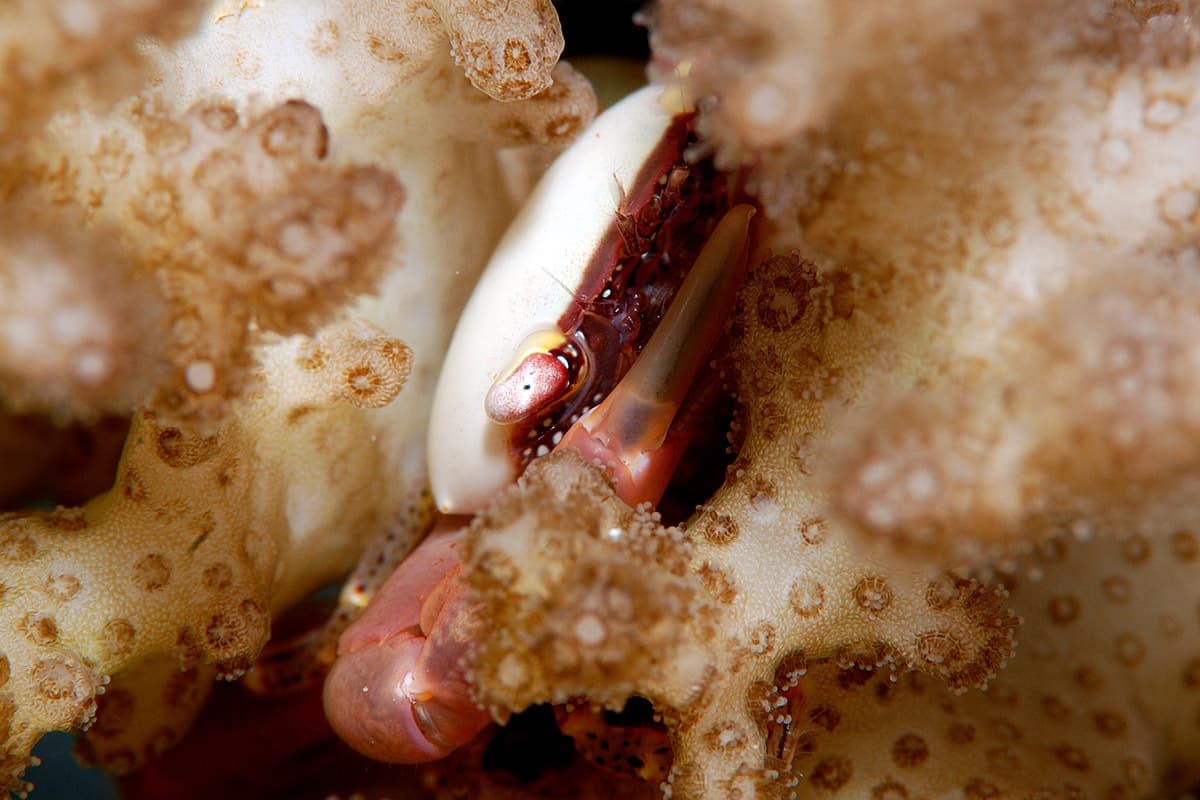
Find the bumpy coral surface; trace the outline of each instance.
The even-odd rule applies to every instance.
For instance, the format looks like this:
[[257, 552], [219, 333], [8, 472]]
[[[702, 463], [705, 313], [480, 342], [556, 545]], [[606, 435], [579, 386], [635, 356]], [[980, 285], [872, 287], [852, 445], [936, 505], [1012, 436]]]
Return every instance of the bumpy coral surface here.
[[[653, 79], [674, 83], [699, 106], [697, 157], [737, 173], [762, 209], [766, 256], [749, 271], [718, 364], [736, 408], [724, 482], [677, 526], [618, 500], [601, 469], [565, 451], [542, 459], [470, 524], [464, 575], [479, 613], [466, 669], [476, 699], [510, 729], [424, 771], [423, 788], [441, 796], [618, 795], [649, 761], [638, 743], [669, 740], [670, 768], [641, 770], [666, 795], [689, 798], [1164, 797], [1200, 783], [1200, 483], [1198, 248], [1200, 241], [1200, 46], [1191, 2], [663, 0], [649, 11]], [[77, 508], [13, 512], [0, 519], [0, 713], [5, 781], [13, 788], [40, 733], [88, 724], [107, 676], [116, 675], [87, 740], [92, 759], [130, 769], [185, 733], [216, 674], [233, 677], [254, 665], [276, 615], [369, 556], [343, 596], [352, 606], [425, 528], [423, 435], [433, 383], [452, 324], [488, 251], [551, 150], [581, 131], [595, 105], [586, 81], [562, 62], [559, 24], [546, 1], [261, 0], [197, 8], [187, 3], [19, 3], [0, 12], [0, 307], [0, 394], [7, 408], [66, 419], [120, 412], [134, 419], [113, 488]], [[597, 745], [578, 744], [531, 784], [498, 779], [494, 759], [555, 703], [564, 729], [604, 733], [588, 704], [619, 710], [634, 695], [653, 702], [655, 718], [613, 740], [628, 763], [620, 780], [600, 774]], [[380, 797], [409, 790], [412, 771], [372, 779]]]
[[[656, 701], [675, 747], [670, 788], [676, 796], [1143, 796], [1185, 790], [1196, 776], [1196, 718], [1187, 678], [1197, 654], [1194, 537], [1196, 438], [1195, 257], [1197, 237], [1197, 43], [1189, 8], [1073, 3], [876, 4], [666, 3], [653, 12], [659, 72], [679, 66], [719, 164], [752, 164], [751, 182], [774, 226], [767, 243], [775, 250], [750, 276], [732, 332], [734, 389], [743, 408], [737, 455], [721, 488], [687, 525], [692, 591], [708, 603], [654, 651], [671, 654], [676, 671], [648, 668], [639, 649], [659, 637], [657, 604], [677, 595], [671, 557], [639, 570], [646, 639], [628, 639], [620, 612], [595, 599], [622, 589], [610, 566], [570, 574], [550, 593], [540, 587], [559, 559], [547, 528], [621, 539], [640, 526], [599, 510], [586, 521], [556, 519], [542, 488], [527, 482], [523, 558], [512, 558], [509, 515], [477, 531], [479, 584], [510, 647], [480, 646], [480, 697], [505, 709], [579, 693], [614, 706], [635, 692]], [[606, 559], [637, 563], [612, 542]]]
[[587, 81], [556, 60], [563, 42], [548, 3], [511, 4], [512, 16], [485, 4], [447, 3], [441, 6], [348, 1], [328, 3], [19, 3], [0, 8], [0, 51], [8, 78], [0, 92], [0, 392], [6, 409], [68, 421], [122, 413], [134, 419], [113, 487], [78, 508], [7, 513], [3, 520], [2, 682], [3, 784], [17, 789], [33, 743], [44, 731], [89, 725], [109, 675], [120, 673], [87, 749], [92, 759], [130, 769], [177, 738], [194, 716], [213, 673], [234, 678], [255, 663], [275, 616], [320, 586], [344, 577], [366, 551], [365, 576], [404, 553], [423, 529], [405, 516], [422, 506], [424, 421], [440, 356], [459, 307], [525, 183], [500, 165], [499, 148], [517, 146], [530, 164], [581, 128], [595, 111]]
[[135, 57], [139, 38], [149, 35], [175, 38], [186, 33], [197, 22], [205, 4], [200, 0], [58, 0], [44, 3], [37, 0], [9, 0], [0, 7], [0, 68], [5, 90], [0, 95], [0, 134], [7, 135], [35, 128], [46, 116], [77, 99], [70, 94], [81, 87], [97, 99], [112, 99], [122, 96], [123, 91], [136, 91], [145, 68]]

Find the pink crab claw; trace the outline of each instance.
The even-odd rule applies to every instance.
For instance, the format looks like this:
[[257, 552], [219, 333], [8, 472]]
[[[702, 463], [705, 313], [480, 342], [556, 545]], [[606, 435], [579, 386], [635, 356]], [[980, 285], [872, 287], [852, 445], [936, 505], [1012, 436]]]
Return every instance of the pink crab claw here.
[[756, 209], [741, 203], [724, 216], [705, 245], [660, 324], [624, 378], [604, 400], [568, 430], [560, 444], [604, 464], [615, 483], [617, 494], [630, 505], [646, 502], [657, 504], [687, 446], [688, 435], [671, 435], [672, 424], [695, 379], [721, 335], [749, 261], [750, 225]]
[[395, 570], [360, 618], [340, 637], [337, 660], [326, 680], [323, 699], [328, 720], [340, 737], [361, 753], [378, 760], [396, 763], [417, 763], [442, 758], [470, 740], [490, 722], [490, 717], [471, 702], [459, 664], [470, 638], [471, 609], [463, 600], [464, 586], [457, 578], [463, 566], [455, 551], [463, 539], [465, 527], [452, 531], [436, 530]]
[[[460, 574], [463, 566], [456, 552], [466, 529], [448, 532], [443, 529], [432, 533], [388, 579], [361, 618], [348, 628], [339, 641], [338, 656], [324, 686], [324, 705], [331, 725], [346, 742], [367, 756], [395, 763], [414, 763], [441, 758], [473, 739], [491, 720], [471, 699], [461, 664], [474, 632], [473, 615]], [[611, 471], [618, 496], [631, 505], [658, 502], [687, 444], [688, 416], [675, 417], [721, 334], [749, 260], [751, 205], [738, 205], [725, 215], [704, 247], [659, 326], [628, 373], [606, 399], [568, 431], [559, 446], [575, 448], [588, 458], [597, 459]]]

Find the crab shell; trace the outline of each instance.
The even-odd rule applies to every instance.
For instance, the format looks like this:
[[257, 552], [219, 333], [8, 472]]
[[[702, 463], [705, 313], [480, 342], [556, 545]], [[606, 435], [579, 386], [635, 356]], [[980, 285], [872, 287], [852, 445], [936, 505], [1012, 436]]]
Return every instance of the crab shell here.
[[484, 401], [493, 383], [511, 368], [523, 342], [536, 332], [558, 330], [559, 321], [579, 300], [580, 288], [598, 254], [614, 235], [614, 220], [625, 190], [633, 186], [656, 153], [675, 116], [664, 105], [662, 87], [646, 87], [605, 111], [549, 168], [499, 244], [463, 312], [450, 345], [435, 392], [428, 443], [430, 478], [435, 500], [444, 513], [476, 512], [493, 493], [516, 480], [519, 468], [510, 454], [509, 429], [488, 417]]

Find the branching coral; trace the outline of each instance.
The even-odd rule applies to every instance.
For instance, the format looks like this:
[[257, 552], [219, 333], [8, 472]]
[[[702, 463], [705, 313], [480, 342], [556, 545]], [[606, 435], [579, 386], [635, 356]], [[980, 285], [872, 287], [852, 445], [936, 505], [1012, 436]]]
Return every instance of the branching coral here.
[[[478, 93], [454, 66], [442, 19], [424, 6], [372, 2], [247, 5], [234, 14], [216, 14], [184, 43], [147, 42], [140, 48], [156, 65], [155, 85], [111, 110], [69, 104], [77, 66], [93, 65], [99, 52], [90, 39], [65, 38], [53, 70], [38, 72], [40, 87], [65, 86], [46, 101], [66, 111], [35, 136], [7, 127], [0, 149], [3, 233], [0, 262], [8, 326], [0, 337], [0, 375], [5, 405], [74, 415], [133, 410], [135, 417], [114, 488], [78, 509], [8, 514], [0, 526], [6, 561], [3, 603], [3, 782], [18, 789], [31, 744], [46, 730], [74, 728], [91, 720], [96, 694], [112, 672], [137, 669], [137, 684], [173, 737], [184, 729], [195, 705], [167, 701], [171, 663], [237, 675], [252, 664], [268, 634], [271, 616], [351, 569], [369, 538], [386, 533], [422, 487], [424, 421], [440, 354], [470, 280], [514, 207], [497, 148], [514, 145], [556, 146], [590, 118], [596, 102], [585, 80], [556, 60], [561, 35], [548, 4], [533, 4], [519, 31], [484, 7], [447, 3], [444, 14], [475, 80], [523, 100], [502, 105]], [[117, 702], [98, 739], [123, 741], [116, 756], [93, 742], [93, 756], [130, 767], [162, 745], [161, 729], [126, 727]], [[126, 25], [103, 51], [123, 59], [134, 38], [195, 18], [195, 7], [179, 3], [167, 15], [106, 4]], [[18, 53], [19, 36], [44, 30], [58, 7], [27, 4], [5, 17], [5, 54]], [[94, 69], [78, 90], [96, 89], [85, 100], [123, 96], [126, 74]], [[307, 46], [284, 64], [269, 57], [292, 27]], [[413, 530], [402, 528], [387, 546], [400, 553], [412, 545]], [[392, 46], [414, 35], [424, 50], [420, 60]], [[476, 42], [492, 47], [500, 61], [489, 68]], [[67, 9], [99, 25], [86, 3]], [[528, 63], [522, 63], [509, 40], [527, 47]]]
[[[737, 401], [736, 456], [720, 489], [680, 528], [618, 501], [598, 469], [564, 453], [540, 461], [471, 526], [466, 577], [481, 611], [468, 669], [477, 698], [500, 720], [534, 703], [589, 700], [615, 709], [634, 693], [652, 699], [674, 750], [668, 790], [678, 797], [1158, 796], [1190, 787], [1197, 776], [1196, 496], [1197, 244], [1200, 227], [1200, 51], [1190, 3], [800, 1], [662, 0], [652, 13], [655, 76], [680, 83], [700, 107], [695, 155], [741, 171], [765, 218], [765, 257], [741, 291], [723, 374]], [[62, 37], [40, 6], [3, 10], [36, 41], [68, 42], [63, 60], [19, 59], [18, 38], [0, 39], [5, 69], [46, 98], [3, 95], [0, 381], [6, 404], [68, 412], [137, 411], [115, 489], [78, 509], [10, 515], [1, 522], [4, 764], [13, 785], [39, 732], [84, 723], [109, 673], [179, 663], [232, 676], [251, 665], [273, 615], [349, 569], [367, 541], [420, 492], [427, 404], [449, 330], [477, 269], [519, 200], [523, 178], [504, 173], [497, 148], [535, 145], [538, 158], [579, 131], [595, 108], [586, 81], [556, 61], [562, 38], [548, 3], [311, 1], [225, 5], [189, 40], [148, 43], [154, 86], [111, 110], [72, 109], [32, 139], [23, 137], [78, 88], [70, 71], [104, 56], [94, 36]], [[112, 762], [135, 763], [163, 737], [122, 727], [122, 711], [162, 702], [175, 737], [195, 707], [165, 700], [170, 668], [135, 702], [119, 691], [100, 739], [128, 732]], [[110, 63], [94, 72], [98, 97], [123, 96], [133, 37], [174, 32], [191, 6], [152, 24], [148, 2], [120, 18]]]
[[[953, 697], [941, 687], [915, 675], [893, 683], [885, 676], [851, 676], [826, 667], [811, 672], [809, 686], [815, 705], [806, 710], [806, 740], [801, 767], [809, 777], [811, 794], [898, 798], [948, 794], [961, 797], [1169, 796], [1192, 788], [1200, 777], [1194, 695], [1200, 654], [1195, 631], [1197, 556], [1193, 517], [1174, 513], [1142, 516], [1134, 526], [1121, 519], [1086, 542], [1064, 532], [1053, 534], [1023, 565], [1029, 578], [1014, 579], [1013, 603], [1026, 620], [1020, 654], [986, 692]], [[1040, 525], [1040, 532], [1063, 531], [1060, 523]]]
[[[126, 308], [107, 309], [102, 321], [138, 342], [156, 339], [162, 352], [135, 359], [149, 373], [163, 373], [153, 396], [122, 398], [127, 405], [151, 403], [156, 410], [185, 422], [210, 423], [221, 418], [229, 401], [244, 392], [254, 362], [248, 351], [264, 332], [311, 332], [344, 306], [348, 298], [376, 287], [386, 262], [386, 243], [404, 195], [395, 179], [373, 167], [324, 166], [329, 136], [316, 108], [299, 101], [282, 104], [243, 123], [233, 102], [203, 101], [178, 117], [152, 97], [132, 100], [112, 120], [81, 119], [60, 124], [49, 144], [32, 146], [28, 180], [53, 203], [87, 209], [90, 220], [118, 232], [133, 275], [92, 287], [71, 287], [81, 295], [100, 298], [124, 296], [124, 286], [141, 284], [162, 309], [156, 330], [128, 331], [121, 321], [132, 316]], [[94, 367], [61, 393], [69, 403], [91, 383], [124, 382], [113, 367]], [[30, 349], [43, 354], [70, 348], [48, 336], [24, 336], [26, 352], [12, 353], [13, 362], [30, 363]], [[84, 340], [110, 361], [139, 355], [135, 350]], [[19, 390], [37, 376], [19, 375]]]
[[147, 658], [137, 669], [115, 678], [97, 702], [96, 723], [89, 728], [81, 741], [80, 754], [87, 762], [117, 773], [126, 772], [162, 754], [186, 733], [210, 696], [214, 677], [212, 666], [195, 666], [181, 670], [177, 657]]
[[[386, 523], [368, 477], [380, 466], [378, 453], [352, 444], [365, 433], [357, 407], [379, 404], [400, 389], [412, 355], [394, 339], [334, 332], [327, 338], [342, 345], [334, 351], [324, 339], [311, 347], [273, 349], [264, 368], [267, 387], [210, 435], [163, 424], [147, 411], [135, 420], [114, 488], [82, 508], [35, 514], [9, 514], [0, 525], [5, 567], [3, 616], [17, 636], [4, 641], [7, 744], [4, 764], [8, 773], [20, 772], [29, 748], [42, 732], [90, 723], [96, 695], [109, 674], [150, 655], [170, 656], [184, 668], [213, 663], [226, 676], [238, 675], [250, 666], [268, 636], [271, 611], [292, 604], [315, 584], [334, 578], [354, 560], [363, 537]], [[360, 488], [341, 497], [319, 496], [312, 487], [332, 483]], [[343, 536], [320, 536], [333, 525], [343, 530]], [[326, 359], [311, 357], [323, 347]]]
[[[653, 15], [659, 65], [676, 67], [704, 111], [701, 126], [721, 164], [750, 163], [751, 181], [774, 225], [768, 240], [776, 253], [751, 274], [734, 327], [734, 385], [745, 414], [738, 454], [722, 487], [688, 526], [691, 571], [710, 603], [662, 649], [707, 661], [710, 677], [699, 697], [679, 691], [667, 701], [660, 673], [635, 666], [642, 642], [615, 640], [604, 658], [614, 672], [589, 682], [587, 648], [545, 647], [512, 674], [546, 685], [511, 694], [501, 653], [480, 645], [479, 693], [501, 711], [577, 692], [617, 706], [633, 690], [656, 700], [674, 744], [673, 792], [681, 796], [917, 796], [1152, 795], [1179, 790], [1196, 778], [1194, 709], [1178, 707], [1196, 651], [1191, 545], [1197, 452], [1195, 314], [1197, 48], [1190, 7], [1065, 3], [923, 5], [896, 13], [889, 4], [813, 3], [748, 11], [723, 2], [663, 3]], [[522, 613], [545, 575], [568, 574], [555, 553], [490, 561], [490, 543], [509, 549], [512, 511], [475, 531], [479, 589], [510, 586], [487, 618], [519, 652], [552, 630], [567, 635], [603, 605], [576, 600], [586, 578], [572, 575], [559, 610]], [[555, 541], [550, 531], [604, 531], [606, 515], [561, 519], [538, 489], [526, 484], [528, 541]], [[650, 597], [670, 597], [662, 565], [641, 568]], [[1019, 613], [1029, 621], [1021, 654], [1007, 670]], [[1133, 575], [1119, 553], [1130, 548], [1151, 568]], [[1015, 595], [988, 580], [1016, 568]], [[1141, 674], [1176, 675], [1170, 686], [1143, 684]], [[605, 571], [591, 572], [597, 588], [613, 584]], [[1112, 691], [1088, 695], [1093, 676]], [[1040, 543], [1049, 554], [1017, 559]]]
[[[1148, 4], [1053, 5], [1023, 12], [975, 2], [955, 9], [954, 36], [945, 36], [946, 20], [915, 15], [874, 41], [886, 68], [849, 74], [856, 82], [826, 84], [826, 116], [784, 127], [804, 134], [804, 147], [761, 147], [760, 189], [783, 232], [831, 283], [829, 346], [851, 347], [835, 359], [840, 381], [870, 402], [839, 418], [840, 460], [826, 484], [836, 487], [838, 509], [867, 530], [905, 541], [939, 538], [1019, 535], [1024, 515], [1064, 501], [1063, 492], [1082, 500], [1187, 472], [1197, 447], [1186, 399], [1195, 370], [1190, 340], [1196, 200], [1189, 147], [1197, 132], [1192, 109], [1196, 48], [1189, 8]], [[677, 60], [691, 59], [690, 37], [724, 19], [721, 3], [675, 15], [663, 7], [659, 44]], [[731, 155], [753, 143], [739, 128], [747, 116], [737, 104], [721, 102], [709, 116], [716, 147]], [[699, 87], [728, 99], [743, 82], [743, 70], [772, 67], [779, 58], [768, 50], [756, 61], [744, 50], [740, 70], [698, 69]], [[785, 116], [799, 108], [794, 96], [777, 95], [770, 106]], [[855, 16], [857, 29], [871, 30], [874, 6]], [[1058, 33], [1049, 39], [1028, 33], [1039, 23]], [[756, 28], [747, 16], [751, 31], [779, 40], [781, 30]], [[867, 359], [858, 341], [876, 350]], [[1109, 324], [1094, 329], [1097, 314]]]
[[579, 695], [618, 707], [637, 690], [669, 707], [687, 707], [708, 681], [709, 655], [683, 632], [679, 620], [699, 616], [698, 627], [713, 614], [699, 581], [686, 570], [691, 548], [679, 528], [664, 529], [650, 512], [631, 509], [618, 499], [604, 476], [569, 448], [532, 464], [518, 485], [505, 492], [473, 524], [467, 561], [471, 582], [483, 605], [481, 624], [491, 633], [481, 637], [472, 658], [470, 678], [482, 688], [482, 699], [499, 717], [537, 702], [563, 703]]

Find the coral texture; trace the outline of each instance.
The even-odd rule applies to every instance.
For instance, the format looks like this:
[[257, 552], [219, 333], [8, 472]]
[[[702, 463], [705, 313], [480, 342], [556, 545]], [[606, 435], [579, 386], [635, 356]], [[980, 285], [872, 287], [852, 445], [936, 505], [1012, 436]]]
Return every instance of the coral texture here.
[[52, 113], [79, 100], [72, 94], [81, 88], [95, 100], [113, 99], [128, 91], [136, 91], [145, 73], [145, 64], [135, 57], [139, 37], [152, 36], [176, 38], [186, 33], [197, 22], [205, 5], [200, 0], [10, 0], [0, 7], [0, 74], [4, 88], [0, 95], [0, 137], [31, 130]]
[[[751, 164], [751, 183], [773, 224], [767, 240], [775, 252], [750, 275], [732, 331], [731, 379], [742, 408], [735, 459], [721, 488], [687, 525], [691, 594], [679, 596], [674, 552], [638, 569], [637, 597], [648, 598], [640, 639], [602, 598], [624, 586], [607, 559], [637, 564], [616, 542], [645, 526], [605, 502], [551, 496], [529, 477], [495, 519], [482, 517], [474, 534], [475, 580], [504, 645], [480, 644], [479, 697], [501, 712], [578, 693], [615, 707], [634, 692], [655, 700], [675, 749], [670, 791], [680, 797], [819, 796], [1153, 796], [1187, 789], [1196, 778], [1196, 707], [1186, 687], [1197, 655], [1194, 537], [1197, 463], [1195, 308], [1200, 64], [1190, 6], [1091, 3], [852, 4], [660, 3], [652, 14], [658, 73], [700, 101], [709, 146], [722, 165]], [[663, 640], [657, 605], [673, 599], [688, 621]], [[649, 668], [642, 650], [652, 644], [672, 665]]]
[[[4, 570], [0, 628], [0, 771], [5, 788], [19, 789], [31, 747], [44, 731], [87, 726], [110, 675], [119, 673], [88, 744], [88, 756], [118, 770], [133, 768], [180, 736], [196, 713], [212, 674], [237, 677], [256, 661], [276, 616], [315, 589], [345, 576], [365, 552], [364, 575], [397, 558], [420, 536], [424, 423], [441, 353], [464, 295], [523, 189], [502, 167], [499, 149], [519, 146], [532, 164], [578, 130], [594, 114], [595, 98], [584, 79], [557, 61], [562, 36], [549, 3], [512, 3], [512, 17], [484, 3], [404, 4], [348, 0], [324, 3], [23, 3], [0, 8], [6, 82], [0, 93], [0, 395], [6, 409], [88, 422], [105, 413], [134, 416], [113, 487], [77, 508], [7, 512], [0, 525]], [[470, 81], [509, 102], [487, 98]]]
[[[469, 525], [464, 575], [477, 611], [466, 668], [474, 698], [508, 728], [419, 773], [422, 789], [441, 796], [619, 796], [648, 761], [636, 748], [668, 737], [671, 766], [641, 770], [672, 798], [1165, 797], [1200, 783], [1200, 478], [1200, 282], [1200, 37], [1194, 3], [1129, 0], [915, 0], [662, 0], [649, 11], [653, 79], [676, 84], [700, 109], [693, 158], [713, 157], [761, 206], [765, 254], [742, 286], [717, 369], [736, 406], [723, 482], [678, 526], [619, 500], [601, 469], [565, 451], [539, 460]], [[563, 36], [546, 0], [227, 0], [198, 13], [193, 3], [8, 3], [0, 14], [0, 392], [6, 409], [86, 420], [117, 411], [133, 419], [114, 487], [76, 508], [10, 512], [0, 519], [0, 776], [14, 789], [38, 735], [91, 722], [100, 690], [115, 673], [85, 746], [94, 761], [129, 770], [184, 734], [216, 674], [233, 678], [253, 666], [278, 615], [366, 558], [327, 631], [344, 623], [381, 574], [426, 528], [423, 440], [439, 358], [476, 273], [546, 157], [581, 130], [596, 108], [588, 83], [558, 58]], [[626, 763], [618, 780], [601, 775], [596, 744], [530, 746], [524, 735], [553, 702], [564, 731], [604, 732], [589, 702], [616, 711], [635, 695], [654, 703], [652, 718], [617, 742]], [[493, 761], [512, 749], [547, 758], [541, 780], [507, 783]], [[371, 776], [380, 797], [409, 789], [415, 770]], [[294, 673], [261, 670], [248, 684], [280, 689]], [[320, 660], [328, 640], [302, 641], [298, 651]]]

